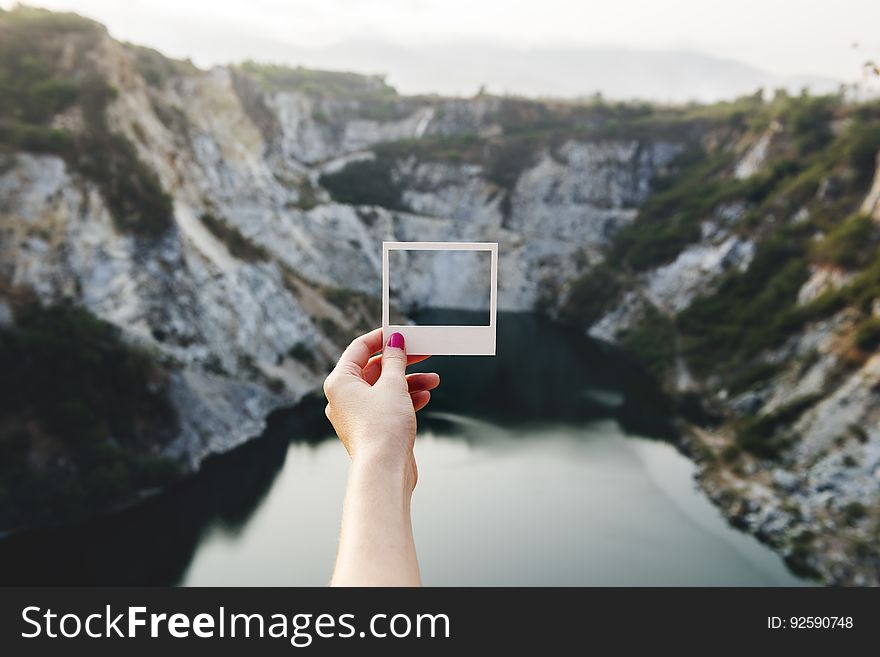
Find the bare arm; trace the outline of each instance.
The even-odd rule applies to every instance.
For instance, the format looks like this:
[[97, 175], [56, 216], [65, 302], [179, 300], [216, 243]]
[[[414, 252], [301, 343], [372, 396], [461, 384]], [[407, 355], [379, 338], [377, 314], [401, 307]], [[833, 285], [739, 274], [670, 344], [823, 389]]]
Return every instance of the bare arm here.
[[405, 470], [410, 468], [394, 459], [369, 458], [354, 462], [351, 467], [343, 510], [341, 535], [332, 585], [351, 585], [416, 586], [421, 584], [412, 530], [410, 508], [412, 486]]
[[419, 357], [406, 357], [402, 336], [392, 337], [381, 356], [370, 357], [381, 348], [381, 328], [357, 339], [350, 345], [324, 384], [328, 402], [326, 412], [352, 460], [343, 510], [341, 534], [335, 569], [331, 584], [339, 586], [420, 586], [420, 578], [412, 532], [410, 502], [417, 479], [417, 470], [413, 452], [416, 428], [415, 413], [430, 401], [430, 390], [439, 385], [439, 375], [432, 373], [405, 374], [406, 365], [423, 359]]

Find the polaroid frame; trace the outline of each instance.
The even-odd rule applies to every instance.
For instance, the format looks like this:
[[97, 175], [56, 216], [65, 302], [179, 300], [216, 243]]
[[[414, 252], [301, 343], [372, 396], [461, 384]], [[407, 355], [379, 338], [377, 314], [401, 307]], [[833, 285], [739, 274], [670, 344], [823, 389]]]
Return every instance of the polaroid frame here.
[[[493, 242], [382, 242], [382, 314], [383, 344], [396, 331], [404, 336], [407, 353], [414, 355], [496, 355], [497, 266], [498, 262], [498, 244]], [[490, 281], [489, 326], [444, 326], [392, 325], [389, 321], [389, 251], [484, 251], [490, 253]]]

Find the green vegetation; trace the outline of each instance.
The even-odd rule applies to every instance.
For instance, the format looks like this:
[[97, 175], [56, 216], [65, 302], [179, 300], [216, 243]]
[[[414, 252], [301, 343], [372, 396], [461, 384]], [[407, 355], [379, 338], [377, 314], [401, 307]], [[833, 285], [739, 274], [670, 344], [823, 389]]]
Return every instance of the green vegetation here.
[[138, 158], [134, 145], [124, 136], [111, 132], [103, 115], [106, 101], [113, 93], [105, 83], [94, 78], [92, 82], [96, 87], [84, 105], [87, 127], [84, 133], [77, 141], [76, 151], [68, 155], [68, 159], [74, 167], [84, 175], [97, 183], [112, 215], [120, 228], [134, 234], [149, 237], [158, 236], [171, 226], [173, 218], [173, 204], [171, 198], [163, 189], [155, 173]]
[[789, 427], [821, 398], [821, 395], [809, 395], [797, 399], [767, 414], [741, 419], [736, 427], [736, 444], [742, 449], [756, 456], [763, 458], [776, 458], [782, 450], [789, 446], [795, 438], [789, 431]]
[[878, 153], [880, 153], [880, 126], [875, 123], [867, 123], [858, 121], [849, 128], [843, 155], [848, 164], [856, 173], [854, 184], [860, 188], [867, 187], [873, 179], [876, 167]]
[[785, 558], [786, 563], [792, 571], [797, 575], [814, 579], [820, 579], [820, 573], [808, 562], [814, 552], [815, 548], [814, 546], [816, 535], [812, 530], [804, 530], [792, 538], [791, 547], [791, 552]]
[[855, 276], [850, 282], [836, 290], [826, 292], [805, 307], [800, 309], [794, 314], [795, 326], [799, 326], [808, 321], [827, 317], [847, 307], [853, 307], [866, 316], [872, 315], [874, 302], [880, 298], [880, 259], [875, 259], [871, 264]]
[[381, 315], [381, 300], [374, 296], [358, 291], [346, 288], [330, 287], [322, 287], [322, 293], [325, 299], [350, 316], [365, 315], [369, 321], [373, 321]]
[[393, 159], [383, 154], [378, 154], [374, 159], [351, 162], [338, 172], [325, 174], [320, 177], [319, 182], [330, 194], [335, 201], [354, 205], [375, 205], [394, 210], [406, 210], [402, 200], [402, 189], [394, 181], [392, 175]]
[[157, 455], [159, 447], [177, 433], [177, 416], [166, 395], [167, 375], [147, 355], [120, 342], [118, 329], [75, 307], [66, 305], [44, 308], [31, 304], [16, 312], [17, 326], [0, 330], [0, 404], [4, 421], [0, 427], [0, 527], [73, 520], [128, 500], [140, 490], [160, 486], [178, 475], [176, 464]]
[[489, 155], [485, 170], [485, 175], [488, 180], [509, 192], [513, 190], [522, 173], [536, 164], [538, 153], [548, 146], [534, 137], [515, 136], [509, 139], [501, 141], [489, 149]]
[[783, 116], [787, 127], [792, 133], [798, 154], [803, 155], [824, 147], [832, 140], [831, 122], [834, 115], [834, 111], [840, 104], [841, 100], [837, 95], [815, 96], [800, 95], [800, 97], [788, 99]]
[[862, 444], [866, 444], [870, 438], [867, 432], [864, 428], [857, 424], [853, 423], [848, 428], [850, 434], [857, 440]]
[[853, 525], [863, 518], [867, 515], [867, 507], [859, 502], [855, 501], [846, 505], [843, 509], [844, 518], [849, 525]]
[[257, 89], [266, 92], [299, 92], [320, 100], [313, 117], [317, 120], [330, 119], [324, 116], [326, 105], [320, 103], [324, 99], [341, 101], [331, 106], [335, 118], [355, 118], [385, 121], [400, 119], [411, 114], [419, 103], [419, 98], [399, 96], [394, 88], [387, 84], [383, 76], [370, 76], [345, 72], [317, 70], [273, 64], [262, 64], [247, 60], [233, 69], [238, 78], [244, 77], [253, 82]]
[[737, 395], [751, 388], [759, 382], [768, 380], [780, 372], [783, 366], [779, 363], [761, 362], [735, 371], [737, 372], [730, 378], [727, 388], [729, 395]]
[[870, 353], [874, 352], [880, 345], [880, 317], [871, 317], [859, 324], [856, 330], [854, 338], [854, 343], [860, 350]]
[[614, 269], [606, 265], [600, 265], [577, 278], [572, 284], [567, 296], [560, 310], [560, 316], [564, 320], [583, 327], [588, 327], [600, 318], [618, 298], [623, 287], [623, 283]]
[[227, 221], [219, 218], [210, 213], [203, 213], [200, 217], [201, 222], [205, 225], [208, 230], [224, 244], [231, 255], [240, 260], [252, 263], [267, 261], [270, 257], [266, 249], [247, 238], [236, 228]]
[[301, 341], [294, 344], [288, 352], [288, 356], [293, 359], [304, 364], [313, 370], [317, 365], [317, 359], [314, 348]]
[[0, 146], [7, 149], [27, 147], [36, 150], [50, 150], [61, 146], [62, 133], [47, 124], [58, 113], [70, 107], [80, 96], [79, 84], [58, 68], [63, 43], [57, 43], [60, 36], [66, 36], [72, 48], [73, 64], [82, 59], [89, 40], [95, 38], [102, 29], [100, 25], [72, 14], [57, 14], [42, 10], [25, 7], [18, 7], [11, 11], [0, 11], [0, 140]]
[[640, 271], [671, 261], [687, 245], [698, 240], [700, 236], [700, 223], [718, 200], [721, 183], [713, 179], [728, 162], [728, 157], [722, 153], [710, 158], [701, 148], [694, 148], [679, 157], [676, 163], [677, 174], [657, 180], [655, 193], [642, 205], [635, 221], [622, 229], [616, 236], [610, 256], [612, 262]]
[[790, 160], [782, 160], [772, 165], [769, 170], [742, 181], [725, 175], [732, 163], [732, 154], [722, 150], [709, 155], [699, 146], [683, 153], [675, 162], [674, 173], [659, 177], [655, 184], [655, 191], [640, 208], [636, 220], [622, 229], [615, 238], [610, 255], [612, 261], [637, 271], [641, 271], [662, 265], [674, 259], [687, 246], [701, 237], [700, 223], [711, 217], [713, 209], [725, 202], [741, 201], [750, 204], [761, 204], [781, 182], [799, 171], [799, 165]]
[[[765, 361], [765, 351], [780, 346], [807, 323], [853, 305], [861, 314], [854, 343], [863, 354], [880, 347], [880, 330], [871, 315], [880, 293], [880, 228], [857, 211], [874, 175], [880, 142], [880, 104], [844, 105], [840, 96], [791, 96], [781, 92], [769, 103], [756, 94], [716, 105], [672, 108], [634, 103], [610, 104], [597, 97], [590, 102], [572, 103], [503, 99], [490, 119], [503, 133], [487, 137], [470, 135], [409, 140], [379, 145], [374, 161], [355, 163], [320, 181], [336, 201], [400, 209], [402, 190], [393, 182], [392, 169], [398, 161], [473, 163], [483, 167], [484, 176], [503, 192], [502, 212], [510, 214], [510, 195], [520, 177], [543, 151], [555, 157], [565, 140], [589, 141], [620, 137], [650, 141], [671, 140], [686, 146], [671, 166], [657, 174], [650, 197], [639, 207], [637, 218], [614, 235], [604, 263], [588, 270], [572, 283], [558, 310], [561, 319], [587, 328], [615, 305], [644, 272], [673, 261], [686, 247], [702, 239], [704, 220], [718, 220], [717, 211], [726, 204], [743, 208], [739, 219], [731, 218], [727, 229], [751, 240], [758, 248], [746, 270], [732, 269], [686, 309], [671, 318], [650, 307], [644, 320], [620, 338], [621, 345], [658, 378], [666, 378], [674, 366], [677, 348], [695, 375], [718, 378], [718, 384], [736, 396], [779, 374], [788, 364]], [[771, 458], [794, 438], [783, 430], [806, 402], [739, 424], [736, 449]], [[801, 307], [796, 296], [815, 264], [842, 267], [857, 273], [850, 283]], [[734, 166], [747, 147], [768, 131], [774, 133], [770, 151], [759, 172], [742, 180], [734, 177]], [[540, 294], [553, 308], [560, 291], [549, 281]]]
[[383, 143], [376, 146], [374, 150], [377, 155], [377, 159], [385, 159], [389, 161], [411, 157], [415, 157], [418, 161], [435, 162], [472, 163], [480, 163], [484, 160], [488, 142], [474, 135], [464, 135], [441, 137], [428, 137], [420, 139], [408, 139]]
[[656, 378], [660, 379], [673, 368], [674, 363], [676, 335], [672, 320], [658, 311], [654, 306], [649, 306], [642, 321], [636, 326], [625, 333], [620, 340], [620, 344], [626, 352], [632, 355]]
[[836, 226], [823, 240], [814, 246], [813, 253], [814, 259], [819, 262], [838, 266], [850, 269], [862, 268], [876, 259], [880, 240], [880, 226], [869, 217], [862, 215], [855, 215]]
[[[0, 153], [20, 150], [56, 154], [64, 158], [69, 166], [97, 184], [118, 226], [122, 229], [138, 235], [157, 236], [172, 224], [173, 209], [171, 199], [163, 190], [155, 174], [138, 158], [135, 148], [125, 137], [111, 132], [106, 120], [105, 109], [116, 93], [98, 74], [87, 56], [104, 27], [74, 14], [57, 14], [42, 10], [19, 6], [9, 12], [0, 12]], [[75, 106], [81, 111], [83, 127], [74, 132], [52, 126], [52, 120], [57, 114]]]
[[764, 349], [776, 345], [790, 334], [794, 309], [798, 291], [809, 275], [802, 249], [794, 239], [780, 237], [771, 239], [760, 246], [749, 268], [744, 272], [734, 272], [724, 278], [714, 293], [698, 298], [678, 316], [677, 325], [682, 335], [682, 349], [689, 364], [700, 375], [723, 370], [731, 365], [747, 361]]
[[[517, 98], [501, 98], [497, 109], [485, 119], [502, 127], [503, 134], [487, 137], [471, 134], [439, 136], [385, 143], [375, 146], [376, 164], [352, 163], [338, 173], [325, 178], [335, 198], [341, 202], [373, 203], [393, 208], [398, 201], [397, 192], [389, 182], [388, 174], [396, 160], [411, 157], [427, 162], [473, 163], [483, 166], [485, 178], [506, 192], [501, 207], [506, 216], [510, 210], [510, 195], [522, 173], [534, 165], [541, 151], [553, 154], [567, 140], [592, 141], [612, 138], [643, 139], [649, 141], [668, 139], [692, 143], [709, 128], [745, 122], [746, 106], [759, 106], [760, 102], [751, 96], [736, 103], [722, 103], [714, 113], [701, 106], [690, 108], [670, 108], [641, 103], [608, 103], [598, 98], [590, 102], [536, 101]], [[682, 157], [675, 170], [662, 179], [660, 185], [670, 188], [665, 199], [659, 197], [624, 237], [618, 251], [619, 258], [639, 269], [670, 259], [686, 245], [699, 237], [698, 219], [717, 203], [744, 190], [747, 195], [759, 197], [773, 182], [762, 179], [722, 185], [720, 174], [732, 160], [732, 154], [720, 150], [710, 157], [700, 148], [694, 148]], [[707, 177], [718, 175], [717, 188], [703, 190]], [[668, 212], [683, 203], [679, 216], [667, 223]]]
[[324, 97], [359, 98], [367, 98], [379, 96], [396, 96], [396, 91], [386, 83], [383, 76], [367, 76], [353, 73], [307, 69], [302, 67], [292, 67], [281, 65], [263, 64], [248, 60], [236, 67], [239, 72], [248, 75], [258, 82], [265, 91], [298, 91], [311, 96]]
[[724, 463], [731, 464], [739, 460], [743, 450], [736, 444], [728, 444], [723, 449], [721, 453], [721, 459]]
[[161, 88], [172, 78], [182, 74], [193, 73], [197, 70], [190, 60], [177, 60], [169, 58], [154, 49], [133, 44], [125, 44], [129, 51], [134, 57], [134, 62], [138, 72], [149, 85]]

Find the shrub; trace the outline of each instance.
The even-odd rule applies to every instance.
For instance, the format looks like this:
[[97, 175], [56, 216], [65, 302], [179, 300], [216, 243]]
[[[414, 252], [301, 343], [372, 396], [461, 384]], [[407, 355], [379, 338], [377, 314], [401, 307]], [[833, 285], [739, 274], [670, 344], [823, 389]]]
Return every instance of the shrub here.
[[351, 162], [338, 172], [325, 174], [320, 177], [319, 182], [337, 202], [356, 205], [375, 205], [394, 210], [405, 209], [402, 199], [402, 189], [393, 181], [392, 174], [393, 158], [377, 155], [376, 159]]
[[870, 314], [875, 300], [880, 299], [880, 259], [876, 259], [848, 283], [840, 288], [822, 294], [805, 307], [798, 310], [796, 317], [800, 322], [804, 322], [827, 317], [848, 306], [854, 306], [866, 314]]
[[97, 183], [116, 223], [122, 230], [146, 237], [155, 237], [161, 234], [173, 224], [173, 203], [171, 198], [164, 190], [155, 173], [138, 158], [134, 147], [127, 138], [104, 129], [90, 131], [83, 139], [74, 160], [75, 166], [85, 175]]
[[790, 434], [784, 434], [786, 428], [791, 426], [797, 419], [820, 399], [822, 395], [805, 395], [781, 407], [770, 413], [739, 421], [736, 428], [736, 444], [744, 450], [749, 452], [758, 457], [771, 459], [776, 458], [782, 450], [789, 446], [793, 438]]
[[850, 434], [852, 434], [860, 443], [864, 444], [869, 441], [869, 436], [863, 427], [854, 423], [849, 425], [848, 429]]
[[225, 220], [221, 219], [210, 213], [203, 213], [200, 217], [201, 221], [215, 237], [219, 239], [227, 248], [231, 255], [240, 260], [251, 263], [267, 261], [270, 257], [266, 249], [247, 238], [235, 227]]
[[739, 460], [742, 452], [741, 448], [735, 444], [730, 444], [725, 446], [721, 453], [721, 458], [724, 463], [730, 464]]
[[872, 317], [863, 321], [856, 329], [854, 337], [854, 344], [861, 350], [869, 353], [875, 351], [880, 344], [880, 317]]
[[855, 501], [848, 504], [843, 508], [843, 512], [845, 520], [849, 525], [853, 525], [863, 518], [867, 515], [867, 507], [863, 504], [857, 501]]
[[681, 346], [689, 363], [699, 374], [722, 370], [731, 364], [746, 361], [766, 348], [777, 344], [790, 334], [796, 326], [794, 311], [798, 291], [809, 275], [802, 251], [794, 240], [781, 236], [769, 240], [760, 246], [751, 265], [745, 272], [732, 272], [724, 278], [714, 292], [697, 298], [678, 317], [677, 325], [683, 337]]
[[362, 98], [372, 98], [397, 95], [395, 89], [388, 85], [382, 76], [370, 76], [346, 72], [325, 71], [271, 64], [261, 64], [249, 60], [236, 67], [237, 72], [247, 75], [256, 81], [265, 91], [299, 91], [306, 94], [323, 97]]
[[803, 155], [819, 149], [827, 145], [833, 137], [831, 126], [834, 110], [840, 105], [841, 99], [838, 95], [814, 96], [803, 95], [789, 98], [787, 105], [779, 118], [787, 129], [792, 133], [798, 152]]
[[560, 310], [560, 315], [563, 320], [573, 323], [580, 327], [587, 328], [600, 318], [617, 299], [622, 289], [622, 284], [619, 277], [613, 269], [605, 265], [600, 265], [577, 278], [572, 284]]
[[880, 152], [880, 125], [870, 124], [857, 124], [851, 129], [850, 144], [847, 154], [848, 163], [856, 173], [856, 183], [861, 186], [867, 186], [874, 177], [876, 170], [877, 157]]
[[621, 338], [620, 343], [623, 349], [632, 355], [655, 377], [660, 378], [670, 371], [674, 365], [675, 345], [675, 331], [672, 321], [652, 306], [649, 306], [643, 319], [636, 326], [625, 333]]
[[817, 261], [851, 269], [864, 267], [875, 259], [880, 241], [880, 226], [869, 217], [862, 215], [855, 215], [838, 225], [813, 248], [813, 256]]
[[184, 61], [172, 59], [153, 49], [133, 44], [124, 44], [132, 55], [136, 69], [148, 84], [155, 87], [163, 87], [168, 80], [177, 75], [196, 71], [195, 66], [188, 60]]
[[[172, 224], [173, 205], [153, 171], [140, 160], [134, 147], [124, 136], [110, 132], [104, 109], [116, 93], [96, 71], [85, 55], [93, 46], [96, 34], [104, 30], [99, 24], [72, 14], [59, 14], [18, 6], [13, 11], [0, 14], [0, 148], [56, 154], [65, 158], [69, 166], [97, 184], [117, 225], [125, 231], [144, 236], [157, 236]], [[54, 116], [75, 103], [82, 109], [85, 125], [82, 133], [73, 135], [52, 128], [50, 123]], [[76, 64], [73, 73], [60, 69], [58, 62], [69, 56], [65, 48], [70, 47]]]
[[314, 348], [303, 342], [297, 342], [289, 349], [288, 354], [289, 357], [304, 364], [310, 368], [314, 368], [317, 364], [317, 359]]
[[661, 265], [674, 259], [684, 247], [698, 240], [700, 236], [700, 223], [729, 190], [714, 177], [730, 158], [723, 154], [709, 156], [700, 148], [693, 148], [682, 154], [676, 161], [677, 173], [655, 180], [655, 191], [640, 207], [636, 220], [621, 229], [613, 239], [609, 261], [640, 271]]
[[729, 394], [736, 395], [746, 391], [756, 384], [760, 382], [766, 381], [774, 376], [782, 369], [782, 365], [778, 363], [761, 362], [739, 371], [730, 378], [727, 388]]
[[145, 354], [122, 343], [118, 329], [73, 306], [62, 305], [45, 308], [30, 304], [16, 312], [17, 326], [0, 330], [0, 411], [5, 419], [0, 432], [0, 487], [16, 493], [0, 505], [0, 527], [39, 522], [68, 521], [125, 500], [139, 489], [158, 486], [178, 475], [177, 465], [153, 453], [177, 433], [177, 416], [167, 396], [167, 374]]
[[513, 190], [521, 174], [536, 163], [538, 154], [543, 147], [543, 140], [525, 137], [514, 137], [502, 141], [491, 149], [488, 163], [485, 169], [485, 175], [486, 179], [504, 189], [509, 191]]

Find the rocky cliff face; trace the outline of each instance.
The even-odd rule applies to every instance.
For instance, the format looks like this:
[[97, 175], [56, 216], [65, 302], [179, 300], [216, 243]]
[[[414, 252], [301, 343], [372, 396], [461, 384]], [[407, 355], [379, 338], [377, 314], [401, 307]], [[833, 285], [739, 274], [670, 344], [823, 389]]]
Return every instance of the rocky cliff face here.
[[[832, 126], [821, 144], [797, 147], [791, 118], [771, 121], [769, 127], [733, 143], [713, 199], [693, 215], [695, 231], [688, 244], [656, 264], [634, 266], [636, 270], [600, 312], [586, 319], [589, 334], [634, 350], [680, 395], [697, 394], [716, 416], [700, 419], [683, 443], [701, 466], [700, 483], [734, 521], [781, 550], [794, 570], [837, 584], [877, 585], [880, 494], [880, 386], [878, 379], [878, 327], [877, 247], [880, 230], [876, 217], [878, 125], [877, 107], [859, 115], [838, 106], [809, 128], [818, 132], [823, 124]], [[632, 336], [643, 336], [659, 323], [669, 322], [662, 339], [672, 346], [661, 353]], [[783, 175], [793, 153], [808, 159]]]
[[[168, 225], [148, 236], [126, 227], [108, 183], [68, 151], [40, 141], [35, 148], [13, 142], [0, 164], [0, 275], [5, 290], [31, 290], [46, 304], [69, 298], [121, 329], [126, 340], [147, 350], [172, 371], [168, 392], [180, 418], [179, 435], [161, 450], [193, 469], [209, 454], [227, 450], [259, 433], [269, 412], [315, 388], [347, 338], [378, 322], [382, 240], [483, 240], [500, 242], [499, 308], [509, 310], [542, 310], [629, 351], [676, 394], [702, 400], [685, 445], [702, 466], [701, 484], [731, 517], [781, 550], [795, 567], [835, 583], [878, 583], [880, 464], [880, 363], [877, 359], [876, 251], [879, 177], [871, 177], [878, 148], [876, 107], [847, 108], [828, 99], [748, 98], [710, 108], [667, 110], [647, 107], [540, 103], [490, 97], [459, 99], [400, 97], [379, 79], [252, 65], [204, 71], [113, 40], [101, 29], [84, 47], [78, 35], [60, 30], [49, 60], [62, 77], [86, 69], [113, 88], [101, 115], [110, 134], [120, 135], [174, 203]], [[448, 276], [442, 263], [413, 257], [409, 284], [391, 290], [403, 309], [424, 305], [468, 307], [467, 284], [434, 289], [432, 282]], [[77, 138], [88, 133], [94, 112], [82, 94], [46, 119], [46, 126]], [[14, 299], [8, 294], [0, 307], [3, 323], [13, 322]], [[456, 281], [471, 281], [480, 271], [456, 267]]]
[[[544, 280], [569, 277], [585, 251], [595, 255], [619, 226], [631, 221], [656, 169], [667, 166], [680, 148], [679, 144], [623, 139], [596, 141], [567, 140], [554, 150], [539, 149], [508, 192], [485, 178], [481, 163], [452, 163], [433, 158], [401, 157], [393, 165], [393, 183], [402, 190], [399, 210], [334, 202], [318, 182], [321, 176], [376, 157], [369, 149], [374, 143], [498, 133], [499, 99], [408, 99], [390, 95], [392, 106], [377, 118], [371, 85], [387, 96], [385, 85], [368, 79], [356, 80], [366, 98], [299, 91], [296, 84], [272, 84], [243, 69], [178, 69], [160, 81], [146, 80], [140, 53], [101, 33], [84, 57], [116, 92], [106, 108], [107, 128], [127, 139], [173, 200], [173, 223], [158, 239], [147, 240], [120, 230], [96, 183], [76, 170], [60, 155], [17, 152], [8, 156], [0, 181], [3, 204], [0, 267], [9, 286], [32, 289], [45, 304], [71, 297], [99, 317], [121, 327], [128, 339], [176, 365], [171, 393], [182, 419], [182, 433], [167, 451], [195, 467], [208, 453], [226, 450], [259, 433], [267, 413], [315, 388], [344, 340], [357, 329], [380, 322], [374, 299], [380, 289], [382, 240], [488, 240], [501, 242], [500, 309], [532, 310]], [[425, 291], [408, 287], [397, 292], [402, 304], [465, 306], [464, 291], [430, 299]], [[81, 130], [81, 107], [74, 105], [53, 118], [54, 125]], [[442, 272], [422, 271], [417, 259], [412, 275], [429, 281]], [[457, 271], [460, 281], [479, 274], [475, 271]]]

